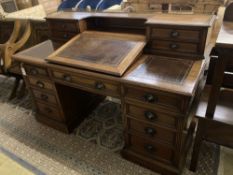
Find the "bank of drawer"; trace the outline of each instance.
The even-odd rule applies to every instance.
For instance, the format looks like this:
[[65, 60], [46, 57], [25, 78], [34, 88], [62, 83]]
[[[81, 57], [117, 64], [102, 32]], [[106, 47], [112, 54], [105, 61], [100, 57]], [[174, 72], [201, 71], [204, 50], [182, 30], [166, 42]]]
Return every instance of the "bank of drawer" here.
[[173, 148], [168, 146], [168, 145], [157, 143], [145, 138], [133, 135], [129, 135], [130, 150], [134, 151], [134, 152], [152, 159], [158, 160], [171, 163], [172, 161], [174, 153], [174, 152]]
[[56, 39], [57, 41], [57, 39], [64, 40], [68, 40], [75, 36], [76, 35], [78, 34], [76, 33], [67, 32], [57, 31], [52, 31], [52, 35], [51, 33], [52, 38]]
[[43, 91], [35, 90], [37, 89], [32, 89], [32, 91], [35, 97], [36, 98], [47, 103], [54, 104], [56, 105], [57, 103], [56, 97], [53, 95]]
[[55, 20], [50, 20], [48, 21], [50, 26], [50, 27], [52, 30], [53, 31], [60, 31], [75, 32], [79, 32], [79, 29], [77, 21], [70, 21], [70, 22], [62, 20], [63, 21]]
[[153, 105], [154, 107], [159, 106], [160, 106], [171, 111], [180, 111], [182, 106], [182, 102], [183, 100], [181, 96], [170, 94], [165, 92], [157, 91], [150, 89], [142, 89], [126, 86], [125, 89], [126, 96], [126, 100], [134, 100], [143, 103]]
[[53, 85], [50, 81], [42, 79], [34, 78], [36, 77], [30, 77], [29, 75], [28, 79], [31, 86], [46, 90], [53, 90]]
[[65, 73], [57, 71], [53, 71], [53, 75], [56, 79], [61, 80], [67, 83], [71, 83], [75, 85], [85, 87], [83, 88], [88, 88], [92, 90], [101, 92], [106, 93], [111, 95], [120, 96], [120, 85], [116, 83], [111, 82], [107, 80], [97, 79], [93, 77], [88, 77], [84, 76], [76, 75], [73, 73]]
[[62, 118], [58, 108], [56, 108], [56, 107], [41, 103], [37, 101], [36, 103], [37, 107], [37, 112], [40, 114], [52, 119], [59, 121], [63, 121], [63, 118]]
[[160, 40], [152, 40], [151, 43], [151, 47], [154, 49], [159, 50], [163, 50], [171, 52], [177, 52], [188, 53], [193, 54], [198, 52], [198, 44], [189, 43], [181, 42], [166, 41]]
[[126, 113], [127, 115], [142, 121], [152, 124], [163, 125], [161, 126], [172, 128], [170, 129], [175, 129], [176, 127], [177, 117], [174, 115], [169, 114], [162, 112], [161, 112], [157, 110], [156, 111], [148, 108], [140, 107], [137, 106], [132, 104], [126, 104]]
[[196, 30], [184, 30], [180, 29], [160, 28], [152, 28], [151, 31], [151, 36], [152, 38], [161, 39], [181, 40], [184, 41], [199, 42], [200, 35], [200, 31]]
[[42, 76], [47, 77], [48, 75], [48, 73], [46, 69], [44, 68], [37, 67], [29, 65], [24, 65], [25, 70], [28, 75], [38, 76]]
[[165, 142], [171, 144], [175, 143], [174, 142], [175, 136], [176, 136], [176, 132], [163, 128], [162, 128], [158, 126], [146, 123], [133, 119], [129, 117], [127, 119], [128, 126], [129, 131], [133, 133], [134, 131], [139, 132], [146, 138], [153, 140], [160, 140], [161, 142]]

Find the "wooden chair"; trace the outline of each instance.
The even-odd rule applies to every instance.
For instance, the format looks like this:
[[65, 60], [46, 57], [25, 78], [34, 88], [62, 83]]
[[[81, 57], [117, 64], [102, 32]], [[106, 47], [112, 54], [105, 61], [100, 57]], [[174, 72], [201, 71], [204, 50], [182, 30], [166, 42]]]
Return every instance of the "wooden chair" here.
[[8, 41], [2, 44], [0, 44], [0, 73], [4, 75], [9, 76], [15, 77], [15, 81], [11, 94], [9, 98], [10, 99], [14, 98], [16, 96], [16, 92], [19, 86], [20, 82], [22, 78], [19, 64], [12, 61], [12, 55], [22, 48], [29, 38], [31, 33], [31, 26], [29, 21], [17, 20], [14, 21], [14, 26], [13, 31]]
[[[229, 67], [233, 67], [233, 35], [228, 33], [232, 33], [233, 29], [233, 18], [229, 18], [233, 16], [233, 3], [227, 7], [225, 12], [223, 24], [223, 28], [221, 29], [219, 37], [216, 43], [216, 48], [218, 55], [217, 64], [216, 62], [212, 83], [212, 87], [209, 94], [209, 99], [205, 98], [201, 100], [198, 106], [196, 116], [198, 120], [198, 126], [193, 150], [191, 163], [190, 170], [195, 171], [197, 167], [198, 157], [201, 145], [204, 140], [228, 147], [233, 148], [233, 89], [226, 89], [221, 90], [221, 86], [223, 82], [224, 78], [225, 71], [227, 68], [227, 72], [231, 74], [233, 73], [233, 69], [229, 69]], [[229, 30], [229, 21], [231, 27]]]

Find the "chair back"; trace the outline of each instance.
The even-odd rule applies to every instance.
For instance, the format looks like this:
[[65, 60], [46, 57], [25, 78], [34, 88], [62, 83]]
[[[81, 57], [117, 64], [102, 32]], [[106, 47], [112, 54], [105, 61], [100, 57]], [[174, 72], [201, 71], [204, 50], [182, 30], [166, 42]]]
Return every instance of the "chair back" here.
[[223, 21], [224, 20], [225, 21], [229, 21], [233, 22], [233, 2], [230, 2], [227, 6], [225, 12]]

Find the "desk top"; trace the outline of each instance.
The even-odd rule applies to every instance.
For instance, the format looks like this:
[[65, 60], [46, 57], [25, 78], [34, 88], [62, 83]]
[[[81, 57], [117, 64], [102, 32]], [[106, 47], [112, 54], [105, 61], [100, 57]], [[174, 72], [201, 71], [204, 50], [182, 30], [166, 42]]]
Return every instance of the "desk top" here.
[[223, 22], [223, 23], [220, 30], [218, 37], [217, 36], [216, 47], [232, 48], [233, 50], [233, 22]]
[[213, 15], [199, 14], [171, 14], [151, 13], [119, 13], [113, 12], [115, 13], [97, 12], [98, 13], [90, 12], [58, 12], [48, 16], [47, 19], [60, 19], [65, 20], [63, 19], [72, 20], [80, 20], [92, 17], [96, 17], [115, 18], [121, 18], [140, 19], [144, 19], [147, 21], [146, 24], [160, 24], [173, 25], [177, 25], [184, 26], [182, 25], [189, 26], [200, 26], [207, 27], [211, 26], [214, 21], [215, 17]]
[[143, 87], [146, 87], [157, 90], [162, 90], [167, 92], [190, 96], [193, 96], [197, 86], [202, 69], [205, 64], [205, 60], [200, 60], [196, 61], [180, 59], [171, 58], [159, 56], [151, 55], [142, 55], [126, 72], [122, 77], [118, 77], [102, 73], [95, 72], [96, 70], [90, 71], [72, 67], [59, 65], [47, 62], [46, 59], [50, 54], [54, 52], [53, 43], [49, 40], [38, 45], [24, 51], [18, 53], [13, 56], [15, 60], [26, 63], [40, 65], [51, 68], [60, 69], [69, 72], [73, 72], [99, 78], [107, 79], [113, 81], [125, 83]]

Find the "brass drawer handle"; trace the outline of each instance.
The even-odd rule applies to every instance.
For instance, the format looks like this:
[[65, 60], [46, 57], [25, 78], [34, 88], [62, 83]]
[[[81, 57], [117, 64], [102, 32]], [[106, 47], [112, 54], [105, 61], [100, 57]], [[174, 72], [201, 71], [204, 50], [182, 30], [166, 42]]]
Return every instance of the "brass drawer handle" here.
[[170, 35], [172, 38], [176, 38], [180, 36], [180, 33], [176, 31], [172, 31], [170, 34]]
[[31, 67], [30, 72], [32, 75], [37, 75], [38, 74], [38, 70], [34, 68], [32, 68]]
[[152, 103], [157, 101], [157, 98], [152, 94], [145, 94], [144, 98], [146, 102]]
[[145, 114], [146, 119], [150, 120], [151, 121], [155, 120], [157, 117], [157, 115], [152, 112], [148, 111], [145, 111], [144, 116]]
[[44, 94], [41, 94], [41, 99], [45, 101], [48, 101], [48, 96]]
[[43, 88], [45, 87], [44, 83], [40, 81], [37, 81], [36, 84], [38, 87]]
[[105, 89], [105, 85], [101, 82], [96, 82], [95, 84], [95, 88], [99, 90], [101, 90]]
[[172, 49], [178, 49], [179, 47], [179, 45], [174, 43], [173, 43], [168, 46]]
[[154, 146], [150, 144], [146, 144], [144, 147], [147, 152], [152, 153], [156, 151], [155, 147]]
[[66, 74], [64, 74], [63, 77], [64, 80], [70, 82], [72, 79], [70, 75]]
[[146, 128], [145, 129], [145, 133], [150, 136], [154, 136], [156, 134], [156, 130], [153, 128], [148, 127]]

